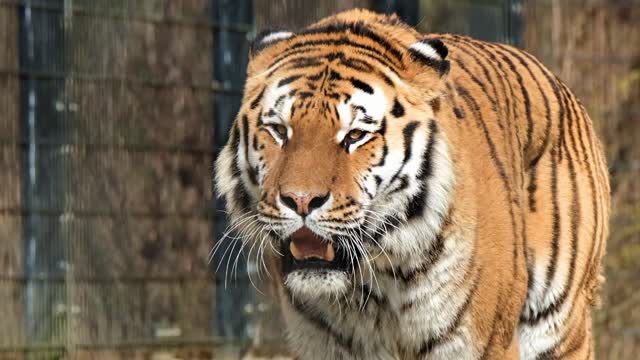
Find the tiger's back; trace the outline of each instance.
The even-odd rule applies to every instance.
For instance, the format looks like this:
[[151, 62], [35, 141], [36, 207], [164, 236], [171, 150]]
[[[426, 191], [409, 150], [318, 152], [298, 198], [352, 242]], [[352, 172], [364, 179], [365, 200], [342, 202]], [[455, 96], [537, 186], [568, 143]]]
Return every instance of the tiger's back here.
[[[476, 165], [475, 173], [501, 179], [489, 190], [488, 212], [502, 211], [494, 206], [509, 208], [504, 216], [510, 223], [516, 245], [513, 251], [513, 266], [516, 274], [519, 261], [526, 264], [526, 276], [515, 276], [514, 281], [527, 281], [526, 301], [520, 315], [518, 334], [522, 358], [530, 358], [544, 354], [561, 358], [587, 358], [593, 350], [591, 327], [591, 309], [597, 299], [597, 290], [601, 281], [601, 262], [608, 232], [609, 198], [608, 176], [600, 145], [585, 109], [565, 85], [529, 54], [506, 45], [482, 42], [461, 36], [441, 35], [442, 39], [449, 49], [449, 58], [452, 62], [450, 109], [468, 129], [469, 137], [482, 140], [479, 148], [485, 147], [486, 151], [470, 152], [471, 163]], [[503, 196], [502, 202], [493, 202], [497, 193]], [[490, 165], [476, 157], [491, 158]]]
[[590, 358], [593, 354], [591, 311], [597, 297], [609, 215], [609, 187], [605, 162], [588, 114], [569, 89], [532, 56], [512, 47], [449, 34], [422, 35], [395, 18], [354, 9], [323, 20], [297, 34], [281, 31], [261, 35], [254, 46], [242, 108], [232, 129], [230, 141], [217, 161], [217, 181], [233, 222], [254, 245], [271, 260], [292, 351], [302, 358], [410, 359], [437, 358]]

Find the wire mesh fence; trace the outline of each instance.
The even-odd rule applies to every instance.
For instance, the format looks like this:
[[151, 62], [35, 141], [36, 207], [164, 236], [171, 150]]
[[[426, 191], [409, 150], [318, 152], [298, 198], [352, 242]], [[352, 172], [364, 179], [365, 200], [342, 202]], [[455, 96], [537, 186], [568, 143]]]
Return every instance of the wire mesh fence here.
[[214, 133], [212, 97], [221, 96], [240, 96], [241, 83], [222, 84], [214, 80], [213, 40], [217, 33], [240, 33], [246, 40], [253, 27], [252, 22], [215, 21], [211, 1], [31, 1], [0, 1], [1, 22], [8, 45], [0, 65], [3, 114], [0, 135], [3, 174], [0, 223], [5, 257], [0, 284], [3, 302], [0, 331], [0, 357], [53, 358], [70, 355], [91, 358], [104, 351], [169, 347], [200, 348], [209, 359], [215, 344], [234, 342], [219, 331], [216, 320], [216, 279], [210, 272], [207, 256], [214, 240], [214, 224], [218, 221], [212, 202], [211, 172]]
[[609, 280], [603, 292], [603, 310], [596, 312], [597, 348], [600, 358], [631, 359], [640, 346], [640, 298], [638, 291], [640, 225], [640, 183], [640, 63], [637, 1], [518, 1], [496, 0], [470, 1], [400, 1], [358, 0], [310, 2], [299, 0], [255, 1], [207, 0], [0, 0], [0, 127], [0, 359], [113, 358], [141, 358], [170, 350], [174, 355], [190, 359], [232, 357], [251, 346], [266, 356], [277, 352], [282, 333], [277, 310], [269, 298], [254, 293], [244, 274], [225, 285], [224, 274], [212, 274], [223, 258], [219, 255], [209, 264], [208, 253], [225, 228], [224, 215], [212, 192], [212, 163], [239, 105], [250, 38], [263, 28], [284, 27], [296, 29], [338, 11], [356, 6], [397, 13], [424, 32], [463, 32], [483, 39], [514, 43], [537, 55], [580, 95], [604, 140], [613, 178], [614, 214], [606, 266]]

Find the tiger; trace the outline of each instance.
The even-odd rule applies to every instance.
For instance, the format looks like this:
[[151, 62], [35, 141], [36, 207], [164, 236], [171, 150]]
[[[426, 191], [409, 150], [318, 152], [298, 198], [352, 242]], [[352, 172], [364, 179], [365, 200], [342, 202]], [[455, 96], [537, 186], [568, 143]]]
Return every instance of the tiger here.
[[610, 189], [603, 150], [587, 112], [568, 87], [533, 56], [514, 47], [454, 34], [421, 34], [395, 16], [354, 9], [332, 15], [296, 32], [278, 28], [257, 34], [251, 46], [242, 103], [225, 144], [215, 162], [215, 186], [226, 207], [230, 226], [241, 239], [243, 251], [271, 276], [283, 317], [288, 351], [297, 359], [590, 359], [594, 357], [592, 311], [598, 300], [610, 208]]

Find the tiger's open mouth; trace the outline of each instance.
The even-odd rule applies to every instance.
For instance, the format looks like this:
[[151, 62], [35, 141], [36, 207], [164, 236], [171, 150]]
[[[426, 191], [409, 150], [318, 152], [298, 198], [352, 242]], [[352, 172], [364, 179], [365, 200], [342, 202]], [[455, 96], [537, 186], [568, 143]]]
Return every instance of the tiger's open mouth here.
[[283, 273], [287, 274], [294, 271], [301, 270], [323, 270], [348, 271], [350, 268], [347, 255], [343, 249], [337, 245], [335, 241], [323, 238], [314, 233], [308, 228], [304, 226], [293, 233], [287, 240], [282, 243], [282, 254], [283, 252], [282, 267]]

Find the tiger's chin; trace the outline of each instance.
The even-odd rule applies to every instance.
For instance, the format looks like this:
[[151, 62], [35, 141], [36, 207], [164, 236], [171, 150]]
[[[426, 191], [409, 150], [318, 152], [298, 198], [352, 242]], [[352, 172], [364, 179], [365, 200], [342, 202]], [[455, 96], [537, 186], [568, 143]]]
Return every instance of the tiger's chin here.
[[297, 270], [289, 273], [284, 276], [284, 285], [293, 297], [303, 300], [331, 300], [341, 297], [351, 289], [352, 277], [350, 273], [333, 270]]

